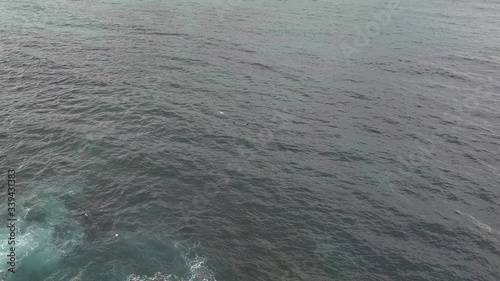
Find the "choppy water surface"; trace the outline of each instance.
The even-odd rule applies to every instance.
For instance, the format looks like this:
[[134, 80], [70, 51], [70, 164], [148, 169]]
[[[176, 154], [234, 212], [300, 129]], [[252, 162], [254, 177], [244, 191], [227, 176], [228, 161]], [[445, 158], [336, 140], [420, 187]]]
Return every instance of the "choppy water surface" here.
[[[500, 154], [500, 81], [500, 2], [488, 0], [458, 1], [447, 0], [307, 1], [194, 0], [180, 1], [97, 0], [87, 1], [49, 0], [0, 1], [0, 129], [2, 177], [6, 178], [7, 169], [16, 169], [18, 189], [16, 196], [18, 221], [16, 274], [6, 272], [8, 228], [1, 227], [1, 280], [28, 281], [46, 280], [97, 281], [140, 280], [206, 281], [261, 280], [500, 280]], [[7, 198], [3, 194], [0, 209], [6, 221]]]

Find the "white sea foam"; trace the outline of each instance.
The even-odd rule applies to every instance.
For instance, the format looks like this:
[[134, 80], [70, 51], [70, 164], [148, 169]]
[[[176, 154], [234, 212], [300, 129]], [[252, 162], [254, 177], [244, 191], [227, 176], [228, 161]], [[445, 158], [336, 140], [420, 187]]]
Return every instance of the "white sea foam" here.
[[183, 257], [189, 267], [189, 272], [188, 276], [182, 278], [171, 274], [167, 275], [160, 272], [158, 272], [153, 276], [142, 276], [133, 274], [127, 277], [127, 281], [217, 281], [213, 275], [212, 271], [206, 266], [206, 259], [200, 257], [196, 257], [190, 261], [185, 255]]
[[163, 275], [162, 273], [158, 272], [153, 276], [151, 277], [135, 275], [134, 274], [129, 276], [127, 279], [127, 281], [175, 281], [179, 280], [178, 278], [172, 275]]

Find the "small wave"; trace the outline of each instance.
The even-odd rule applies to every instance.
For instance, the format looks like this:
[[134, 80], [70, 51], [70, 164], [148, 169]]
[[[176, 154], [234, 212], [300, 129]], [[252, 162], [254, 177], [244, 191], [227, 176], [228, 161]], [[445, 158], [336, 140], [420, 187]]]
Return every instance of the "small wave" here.
[[472, 224], [467, 227], [471, 230], [481, 235], [482, 237], [492, 241], [496, 243], [499, 243], [500, 236], [500, 232], [489, 225], [485, 223], [480, 221], [476, 218], [470, 214], [462, 212], [459, 210], [455, 210], [455, 212], [463, 216], [467, 219], [467, 221], [471, 223]]
[[128, 276], [126, 281], [217, 281], [212, 272], [206, 265], [206, 259], [200, 257], [196, 257], [192, 260], [188, 261], [186, 256], [182, 257], [185, 259], [189, 267], [189, 274], [184, 277], [180, 277], [170, 274], [164, 274], [160, 272], [155, 273], [153, 276], [144, 276], [132, 274], [133, 275]]
[[133, 275], [128, 276], [127, 281], [177, 281], [180, 280], [176, 277], [172, 275], [163, 275], [162, 273], [158, 272], [154, 275], [155, 276], [149, 277], [145, 276]]

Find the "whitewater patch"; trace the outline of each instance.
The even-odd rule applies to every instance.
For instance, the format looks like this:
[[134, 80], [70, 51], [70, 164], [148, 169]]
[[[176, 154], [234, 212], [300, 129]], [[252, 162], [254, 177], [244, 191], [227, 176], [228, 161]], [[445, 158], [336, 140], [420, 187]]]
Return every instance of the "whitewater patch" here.
[[[206, 259], [198, 256], [191, 258], [189, 256], [189, 250], [187, 253], [183, 253], [182, 257], [186, 263], [189, 267], [189, 275], [181, 277], [170, 274], [169, 275], [158, 272], [152, 276], [142, 276], [133, 274], [129, 276], [126, 281], [217, 281], [212, 271], [206, 264]], [[180, 244], [175, 244], [178, 249]]]
[[[7, 267], [3, 266], [0, 270], [0, 280], [42, 280], [59, 269], [67, 253], [81, 241], [84, 232], [78, 221], [68, 209], [67, 204], [73, 197], [78, 195], [81, 191], [77, 186], [65, 185], [58, 186], [54, 185], [39, 185], [16, 195], [16, 211], [18, 220], [16, 222], [16, 236], [15, 245], [8, 245], [9, 230], [5, 227], [0, 228], [0, 264], [7, 264], [7, 255], [10, 251], [10, 247], [15, 246], [16, 264], [16, 273], [7, 272]], [[0, 207], [6, 210], [6, 202], [1, 202]]]

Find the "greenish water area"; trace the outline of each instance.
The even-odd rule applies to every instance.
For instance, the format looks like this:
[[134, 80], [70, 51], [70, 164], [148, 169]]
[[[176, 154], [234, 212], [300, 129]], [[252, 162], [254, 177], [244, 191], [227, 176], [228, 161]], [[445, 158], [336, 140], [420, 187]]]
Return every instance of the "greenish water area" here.
[[[0, 200], [0, 281], [218, 281], [437, 280], [441, 281], [500, 280], [500, 36], [500, 2], [489, 0], [372, 0], [280, 0], [86, 0], [4, 0], [0, 2], [0, 164], [2, 193]], [[9, 228], [8, 170], [15, 170], [15, 230]], [[15, 255], [15, 274], [9, 271], [12, 251]]]

